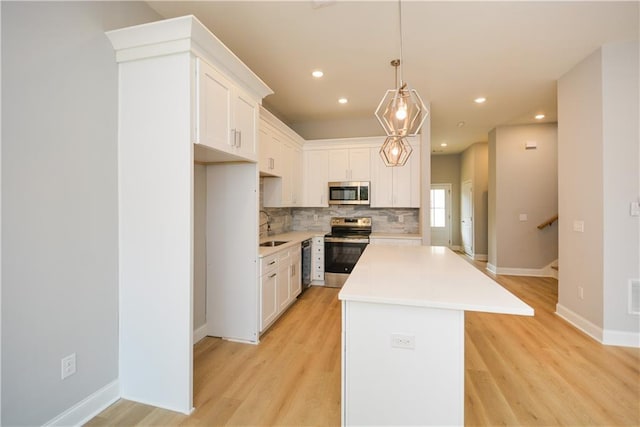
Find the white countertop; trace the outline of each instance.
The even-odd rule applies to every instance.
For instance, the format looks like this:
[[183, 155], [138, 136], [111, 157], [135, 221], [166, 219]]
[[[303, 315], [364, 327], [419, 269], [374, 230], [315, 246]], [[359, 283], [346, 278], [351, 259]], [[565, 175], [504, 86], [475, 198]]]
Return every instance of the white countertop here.
[[461, 310], [533, 316], [533, 309], [446, 247], [428, 246], [402, 246], [368, 245], [343, 287], [339, 295], [341, 300]]
[[259, 257], [261, 258], [277, 252], [295, 245], [300, 245], [302, 241], [312, 238], [319, 235], [324, 236], [324, 234], [320, 232], [303, 232], [293, 231], [295, 232], [290, 232], [278, 234], [266, 237], [260, 239], [260, 243], [273, 240], [278, 241], [285, 241], [288, 243], [273, 247], [259, 247]]

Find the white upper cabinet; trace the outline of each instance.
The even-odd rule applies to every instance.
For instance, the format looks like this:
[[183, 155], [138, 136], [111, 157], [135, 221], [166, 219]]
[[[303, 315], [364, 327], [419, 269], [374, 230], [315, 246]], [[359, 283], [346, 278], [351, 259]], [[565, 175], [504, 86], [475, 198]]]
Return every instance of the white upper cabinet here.
[[350, 148], [348, 149], [333, 149], [329, 150], [329, 181], [369, 181], [371, 176], [370, 169], [370, 157], [369, 148]]
[[382, 160], [378, 152], [372, 149], [370, 158], [372, 170], [371, 185], [371, 207], [377, 208], [388, 207], [397, 207], [420, 208], [420, 147], [416, 142], [411, 140], [413, 151], [408, 161], [404, 166], [392, 167], [387, 167]]
[[270, 175], [271, 176], [282, 176], [282, 168], [283, 164], [281, 156], [282, 146], [281, 137], [271, 125], [261, 118], [259, 126], [259, 169], [261, 173]]
[[291, 207], [300, 206], [302, 201], [302, 147], [303, 140], [283, 123], [262, 107], [260, 111], [260, 121], [259, 168], [262, 176], [263, 190], [263, 203], [265, 207]]
[[257, 132], [258, 110], [258, 103], [251, 99], [248, 95], [237, 89], [233, 98], [234, 105], [233, 112], [233, 125], [232, 132], [235, 146], [238, 153], [248, 159], [257, 160]]
[[304, 164], [303, 173], [303, 185], [304, 189], [303, 194], [303, 206], [308, 207], [328, 207], [328, 201], [327, 197], [329, 177], [329, 150], [308, 150], [303, 153]]
[[236, 155], [251, 161], [257, 161], [256, 126], [257, 120], [258, 102], [246, 94], [231, 81], [206, 62], [199, 58], [195, 61], [198, 75], [196, 88], [197, 106], [195, 142], [227, 153]]

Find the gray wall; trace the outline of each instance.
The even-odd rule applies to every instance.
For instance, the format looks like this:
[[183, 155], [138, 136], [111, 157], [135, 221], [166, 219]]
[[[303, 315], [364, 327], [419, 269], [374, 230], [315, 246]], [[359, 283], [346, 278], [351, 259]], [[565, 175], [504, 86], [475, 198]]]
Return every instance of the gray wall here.
[[464, 151], [461, 155], [460, 184], [470, 179], [472, 181], [473, 195], [473, 251], [474, 257], [478, 256], [487, 256], [488, 250], [488, 144], [485, 142], [479, 142], [472, 145]]
[[[103, 32], [107, 30], [159, 19], [145, 3], [93, 2], [46, 3], [2, 1], [2, 10], [2, 251], [2, 425], [41, 425], [118, 378], [118, 231], [117, 186], [117, 70], [114, 52]], [[61, 358], [75, 352], [77, 356], [77, 373], [63, 381], [60, 377]]]
[[[609, 331], [637, 334], [640, 329], [639, 316], [628, 314], [629, 280], [640, 277], [640, 226], [637, 218], [629, 215], [629, 203], [639, 200], [640, 186], [638, 179], [639, 162], [638, 105], [638, 41], [607, 45], [593, 53], [561, 78], [558, 85], [559, 139], [559, 208], [560, 220], [559, 243], [559, 309], [567, 310], [605, 332]], [[584, 221], [584, 233], [573, 231], [573, 221]], [[578, 287], [584, 288], [584, 298], [579, 298]]]
[[[557, 223], [540, 230], [536, 226], [558, 213], [557, 154], [557, 125], [553, 123], [515, 126], [504, 126], [496, 128], [490, 141], [490, 169], [492, 174], [490, 191], [494, 193], [495, 200], [490, 221], [493, 227], [489, 233], [496, 237], [492, 248], [495, 252], [489, 254], [495, 268], [541, 269], [558, 258], [558, 243]], [[526, 142], [536, 142], [537, 149], [525, 149]], [[528, 218], [524, 221], [519, 218], [522, 213]]]
[[431, 184], [442, 184], [451, 183], [451, 208], [452, 246], [462, 246], [460, 227], [460, 189], [461, 167], [461, 154], [452, 154], [448, 155], [431, 155]]

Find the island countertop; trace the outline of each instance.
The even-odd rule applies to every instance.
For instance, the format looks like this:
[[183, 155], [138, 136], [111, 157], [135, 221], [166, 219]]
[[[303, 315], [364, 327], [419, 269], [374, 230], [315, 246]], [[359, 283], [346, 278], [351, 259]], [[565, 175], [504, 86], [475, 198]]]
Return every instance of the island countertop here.
[[340, 300], [460, 310], [533, 316], [534, 310], [529, 306], [453, 252], [449, 248], [434, 246], [385, 246], [369, 245], [364, 252], [344, 285], [339, 295]]

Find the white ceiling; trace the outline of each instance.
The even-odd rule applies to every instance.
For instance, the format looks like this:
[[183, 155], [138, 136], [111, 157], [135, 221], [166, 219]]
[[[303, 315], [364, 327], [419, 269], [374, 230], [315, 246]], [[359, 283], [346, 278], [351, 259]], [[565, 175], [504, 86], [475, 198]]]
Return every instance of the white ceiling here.
[[[603, 44], [639, 38], [639, 1], [499, 2], [415, 1], [403, 0], [402, 7], [404, 78], [430, 104], [432, 150], [448, 153], [459, 152], [474, 142], [486, 141], [488, 132], [495, 126], [538, 122], [532, 116], [544, 112], [546, 121], [556, 122], [556, 80]], [[148, 2], [164, 18], [193, 14], [275, 91], [263, 104], [306, 139], [383, 135], [383, 131], [373, 114], [385, 91], [394, 87], [394, 73], [389, 61], [400, 56], [398, 1], [338, 1], [319, 7], [311, 1], [262, 1], [176, 1]], [[311, 77], [311, 70], [321, 68], [326, 75], [319, 81]], [[472, 102], [477, 96], [485, 96], [488, 100], [483, 106]], [[343, 95], [349, 99], [348, 105], [338, 105], [337, 99]], [[439, 146], [443, 141], [449, 145], [444, 149]]]

